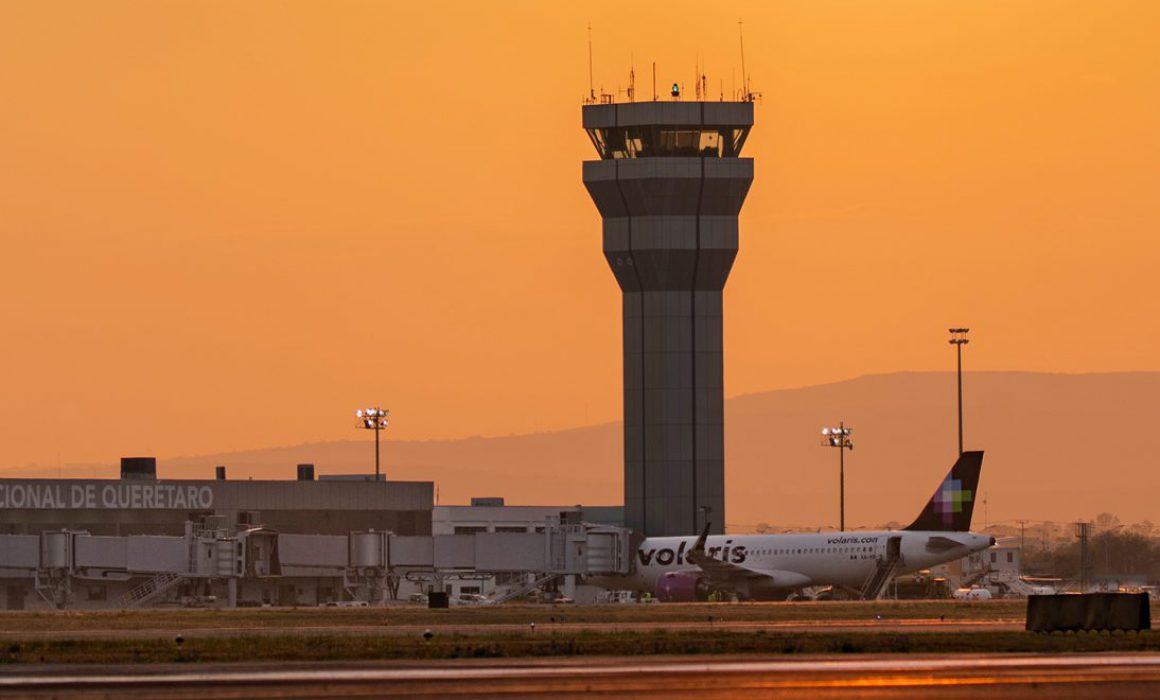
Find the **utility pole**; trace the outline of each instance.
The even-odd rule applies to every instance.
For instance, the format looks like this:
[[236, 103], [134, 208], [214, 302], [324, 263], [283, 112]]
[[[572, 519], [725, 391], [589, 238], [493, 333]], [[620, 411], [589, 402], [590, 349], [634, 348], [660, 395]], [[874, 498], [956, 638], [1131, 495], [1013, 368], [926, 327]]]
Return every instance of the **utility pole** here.
[[1088, 543], [1090, 536], [1092, 527], [1092, 523], [1088, 522], [1077, 522], [1075, 525], [1075, 535], [1080, 541], [1080, 593], [1086, 592], [1089, 585], [1089, 575], [1090, 565], [1088, 547]]
[[840, 531], [845, 531], [844, 518], [844, 453], [846, 449], [853, 450], [853, 444], [850, 437], [852, 429], [844, 426], [844, 422], [840, 422], [839, 427], [835, 428], [823, 428], [821, 432], [822, 436], [822, 446], [835, 447], [839, 449], [840, 462], [839, 481], [839, 495]]
[[951, 328], [949, 331], [951, 335], [949, 343], [956, 346], [957, 364], [957, 384], [958, 406], [958, 443], [959, 455], [961, 456], [964, 450], [963, 443], [963, 414], [962, 391], [962, 346], [970, 342], [966, 336], [970, 329], [968, 328]]

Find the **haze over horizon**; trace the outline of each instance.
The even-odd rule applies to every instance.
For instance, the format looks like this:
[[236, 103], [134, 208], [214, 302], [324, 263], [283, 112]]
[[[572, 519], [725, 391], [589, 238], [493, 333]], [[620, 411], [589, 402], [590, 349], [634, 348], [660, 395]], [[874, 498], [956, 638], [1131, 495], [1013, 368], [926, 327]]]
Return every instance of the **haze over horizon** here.
[[[726, 399], [726, 461], [727, 523], [734, 530], [754, 529], [758, 523], [831, 528], [836, 521], [836, 454], [820, 446], [819, 427], [843, 420], [854, 429], [855, 448], [847, 458], [847, 519], [853, 527], [910, 522], [953, 461], [956, 449], [953, 372], [871, 375], [819, 386], [754, 393]], [[975, 372], [965, 376], [966, 448], [986, 450], [975, 523], [1023, 520], [1066, 522], [1110, 512], [1131, 523], [1157, 519], [1152, 490], [1140, 487], [1154, 482], [1155, 457], [1124, 438], [1124, 425], [1154, 423], [1160, 416], [1153, 397], [1160, 393], [1160, 373], [1053, 374], [1016, 372]], [[619, 421], [546, 433], [427, 441], [383, 440], [384, 470], [389, 479], [436, 481], [442, 504], [466, 504], [472, 496], [504, 496], [511, 505], [609, 505], [621, 503], [622, 432]], [[298, 462], [314, 463], [319, 474], [373, 473], [373, 444], [368, 434], [351, 439], [183, 457], [159, 455], [160, 478], [212, 478], [214, 465], [225, 464], [230, 479], [291, 479]], [[99, 466], [19, 470], [19, 476], [117, 477], [116, 463]]]
[[378, 402], [392, 410], [391, 442], [525, 434], [615, 422], [621, 413], [620, 295], [600, 251], [600, 220], [580, 181], [580, 162], [596, 157], [580, 126], [580, 101], [588, 89], [586, 27], [592, 24], [597, 88], [615, 93], [634, 64], [639, 92], [648, 92], [654, 60], [660, 84], [691, 81], [699, 55], [712, 91], [729, 92], [740, 70], [736, 17], [744, 18], [747, 67], [762, 98], [744, 155], [755, 158], [756, 178], [741, 217], [741, 250], [725, 293], [725, 394], [736, 397], [901, 371], [926, 372], [954, 368], [945, 328], [961, 324], [973, 328], [967, 370], [1084, 373], [1159, 371], [1160, 321], [1152, 278], [1160, 258], [1155, 192], [1160, 190], [1160, 64], [1153, 59], [1160, 4], [1151, 2], [953, 3], [721, 2], [707, 22], [697, 2], [594, 2], [575, 7], [543, 3], [435, 6], [373, 2], [7, 3], [0, 6], [0, 140], [7, 167], [0, 172], [0, 323], [6, 332], [0, 347], [0, 477], [34, 465], [111, 463], [122, 454], [201, 455], [276, 445], [359, 439], [353, 409]]

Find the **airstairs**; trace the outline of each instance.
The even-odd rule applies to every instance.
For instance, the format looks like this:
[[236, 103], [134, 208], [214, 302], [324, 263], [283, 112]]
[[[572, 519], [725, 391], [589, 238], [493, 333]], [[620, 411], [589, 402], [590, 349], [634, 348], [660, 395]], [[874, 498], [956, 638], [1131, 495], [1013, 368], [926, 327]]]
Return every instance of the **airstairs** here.
[[901, 537], [891, 537], [887, 543], [887, 551], [885, 556], [879, 558], [875, 569], [864, 583], [861, 590], [860, 599], [865, 600], [876, 600], [881, 599], [887, 588], [888, 584], [902, 566], [903, 562], [900, 551]]
[[559, 574], [545, 574], [533, 580], [520, 586], [514, 587], [504, 594], [495, 598], [493, 603], [498, 604], [523, 597], [556, 578]]
[[152, 601], [173, 588], [183, 580], [185, 576], [170, 572], [162, 572], [123, 594], [122, 599], [125, 608], [135, 608]]
[[1021, 578], [1016, 572], [1001, 572], [992, 574], [989, 578], [990, 582], [1000, 584], [1006, 588], [1008, 594], [1017, 597], [1027, 597], [1036, 593], [1038, 589]]

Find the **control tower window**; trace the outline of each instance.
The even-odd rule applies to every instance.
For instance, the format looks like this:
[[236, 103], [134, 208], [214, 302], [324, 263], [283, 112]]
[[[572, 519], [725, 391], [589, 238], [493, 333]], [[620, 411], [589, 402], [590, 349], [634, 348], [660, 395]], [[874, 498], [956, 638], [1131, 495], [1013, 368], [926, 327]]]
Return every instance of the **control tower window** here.
[[701, 131], [687, 130], [661, 129], [658, 134], [659, 138], [658, 149], [666, 155], [676, 155], [691, 156], [698, 155], [697, 148]]
[[720, 146], [722, 141], [720, 131], [702, 131], [699, 135], [699, 154], [704, 157], [720, 157]]
[[638, 126], [587, 129], [588, 134], [602, 159], [642, 158], [647, 157], [738, 157], [749, 131], [748, 127], [704, 127], [696, 128], [669, 126]]
[[598, 152], [600, 153], [602, 158], [605, 158], [606, 146], [605, 138], [608, 130], [600, 129], [587, 129], [586, 131]]
[[749, 128], [734, 128], [732, 131], [732, 149], [731, 149], [734, 154], [740, 153], [749, 132]]

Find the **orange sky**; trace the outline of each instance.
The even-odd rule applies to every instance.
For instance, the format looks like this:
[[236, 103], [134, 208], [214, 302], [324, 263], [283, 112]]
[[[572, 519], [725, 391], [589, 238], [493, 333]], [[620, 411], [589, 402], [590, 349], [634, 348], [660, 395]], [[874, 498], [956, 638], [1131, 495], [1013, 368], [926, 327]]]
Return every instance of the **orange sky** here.
[[631, 56], [644, 94], [655, 59], [660, 83], [691, 82], [699, 52], [715, 89], [739, 76], [736, 19], [745, 18], [746, 63], [763, 98], [747, 148], [758, 174], [742, 216], [741, 251], [726, 291], [726, 394], [817, 383], [871, 372], [952, 367], [944, 330], [954, 322], [974, 327], [968, 367], [1057, 371], [1160, 370], [1160, 317], [1153, 279], [1160, 259], [1160, 62], [1156, 45], [1160, 3], [1105, 0], [848, 2], [468, 3], [312, 2], [58, 2], [11, 0], [0, 12], [0, 469], [112, 460], [130, 452], [165, 456], [353, 437], [352, 409], [378, 400], [393, 409], [391, 437], [412, 439], [525, 432], [613, 420], [620, 412], [619, 292], [600, 254], [600, 220], [580, 181], [580, 161], [594, 156], [578, 122], [587, 80], [585, 25], [593, 24], [597, 81], [609, 90], [625, 85]]

